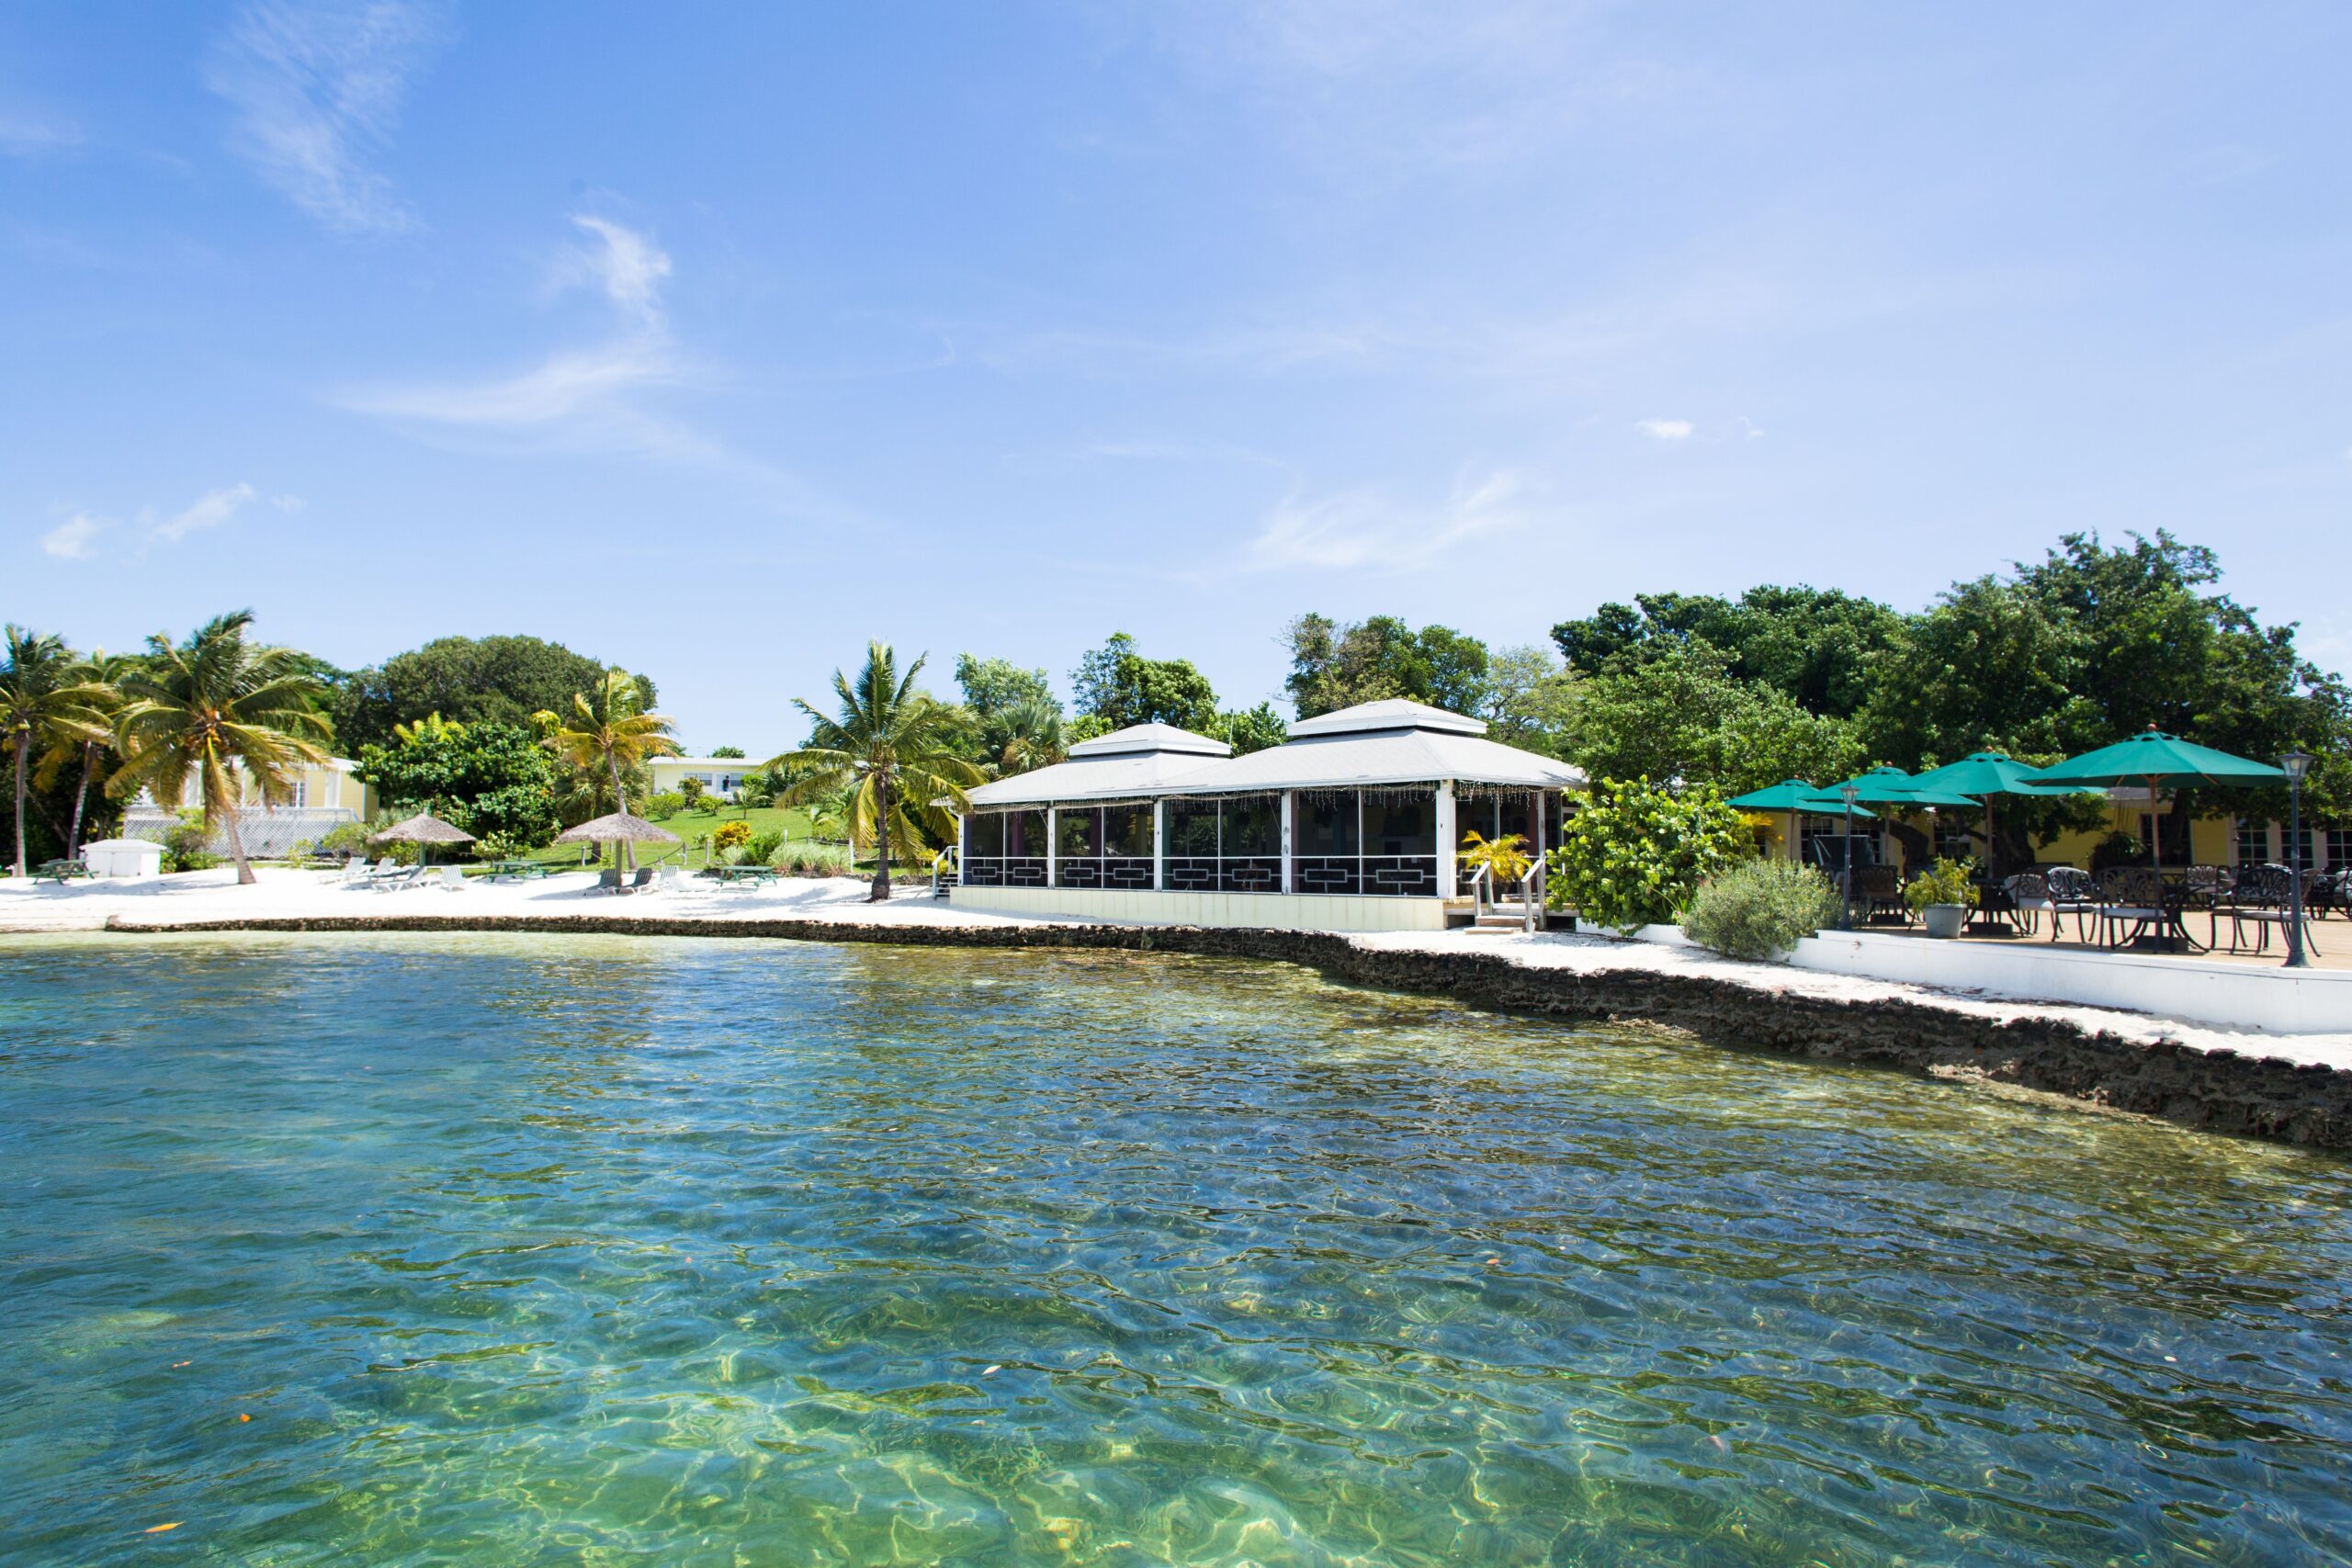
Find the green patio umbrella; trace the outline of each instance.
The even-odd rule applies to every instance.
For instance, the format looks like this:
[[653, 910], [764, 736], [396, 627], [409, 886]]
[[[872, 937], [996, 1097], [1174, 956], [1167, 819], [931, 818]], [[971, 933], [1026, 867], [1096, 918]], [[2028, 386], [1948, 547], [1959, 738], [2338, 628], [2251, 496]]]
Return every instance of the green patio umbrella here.
[[1988, 869], [1992, 863], [1994, 840], [1994, 795], [2055, 795], [2080, 793], [2083, 786], [2034, 783], [2038, 770], [2000, 751], [1979, 751], [1957, 761], [1913, 776], [1912, 786], [1973, 796], [1984, 811]]
[[[2276, 766], [2188, 742], [2176, 736], [2151, 729], [2112, 745], [2082, 754], [2030, 774], [2030, 783], [2050, 785], [2104, 786], [2144, 783], [2148, 788], [2152, 823], [2154, 819], [2160, 785], [2244, 785], [2286, 782], [2286, 773]], [[2159, 832], [2151, 831], [2151, 866], [2161, 870]]]
[[[1780, 784], [1731, 798], [1727, 803], [1737, 809], [1760, 812], [1785, 812], [1790, 818], [1787, 840], [1792, 858], [1801, 858], [1797, 818], [1802, 815], [1841, 815], [1846, 809], [1844, 802], [1835, 795], [1820, 790], [1802, 780], [1789, 779]], [[1868, 811], [1856, 810], [1855, 815], [1868, 819], [1871, 816]]]
[[1849, 784], [1856, 787], [1858, 802], [1886, 805], [1964, 808], [1976, 807], [1979, 802], [1951, 790], [1923, 786], [1921, 781], [1891, 765], [1883, 764], [1851, 779], [1818, 791], [1818, 795], [1842, 799], [1842, 792]]

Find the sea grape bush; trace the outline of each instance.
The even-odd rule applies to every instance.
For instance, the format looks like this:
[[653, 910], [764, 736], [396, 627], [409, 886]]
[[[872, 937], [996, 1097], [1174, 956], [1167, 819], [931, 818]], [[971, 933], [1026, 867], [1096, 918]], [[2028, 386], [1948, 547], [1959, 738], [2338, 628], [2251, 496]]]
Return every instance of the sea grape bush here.
[[1700, 885], [1681, 922], [1685, 933], [1702, 945], [1733, 958], [1758, 961], [1783, 958], [1801, 940], [1837, 921], [1839, 912], [1838, 890], [1820, 871], [1774, 857], [1746, 860]]
[[1547, 901], [1554, 908], [1573, 908], [1584, 920], [1606, 929], [1627, 931], [1647, 924], [1670, 922], [1688, 905], [1702, 882], [1754, 853], [1754, 840], [1742, 817], [1711, 786], [1688, 787], [1679, 793], [1645, 780], [1600, 780], [1563, 826], [1563, 844], [1547, 856]]

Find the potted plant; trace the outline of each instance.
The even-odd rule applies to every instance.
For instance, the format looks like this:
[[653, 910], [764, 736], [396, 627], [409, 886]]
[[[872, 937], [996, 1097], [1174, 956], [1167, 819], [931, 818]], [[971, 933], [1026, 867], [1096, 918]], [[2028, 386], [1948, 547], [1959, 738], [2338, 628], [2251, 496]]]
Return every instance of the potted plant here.
[[1978, 901], [1979, 892], [1973, 881], [1974, 860], [1956, 861], [1941, 856], [1928, 869], [1914, 878], [1905, 889], [1905, 898], [1910, 907], [1922, 914], [1927, 935], [1935, 939], [1955, 939], [1960, 935], [1970, 908]]

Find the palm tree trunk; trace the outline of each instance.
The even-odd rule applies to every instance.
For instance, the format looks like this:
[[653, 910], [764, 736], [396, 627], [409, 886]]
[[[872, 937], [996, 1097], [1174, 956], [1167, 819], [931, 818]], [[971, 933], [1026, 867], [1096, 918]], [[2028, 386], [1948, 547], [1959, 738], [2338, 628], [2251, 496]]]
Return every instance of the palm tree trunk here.
[[[224, 825], [232, 857], [237, 870], [238, 886], [254, 886], [257, 880], [247, 860], [238, 822], [242, 793], [240, 789], [239, 798], [233, 798], [224, 814]], [[208, 788], [205, 792], [207, 806], [206, 818], [209, 829], [210, 823], [210, 805], [212, 791]]]
[[68, 846], [68, 859], [76, 860], [80, 858], [81, 841], [87, 790], [95, 769], [96, 748], [96, 742], [85, 741], [83, 747], [84, 764], [78, 787]]
[[[627, 814], [626, 797], [617, 766], [616, 758], [608, 752], [607, 761], [616, 795], [616, 810], [623, 815]], [[634, 869], [633, 852], [628, 842], [625, 840], [616, 844], [616, 863], [626, 871]]]
[[13, 873], [18, 879], [27, 875], [25, 807], [27, 799], [27, 776], [30, 739], [29, 729], [22, 729], [17, 736], [15, 753], [15, 791], [14, 797], [15, 854]]
[[876, 778], [876, 843], [877, 864], [869, 901], [885, 902], [891, 897], [888, 826], [890, 807], [890, 784], [886, 773]]

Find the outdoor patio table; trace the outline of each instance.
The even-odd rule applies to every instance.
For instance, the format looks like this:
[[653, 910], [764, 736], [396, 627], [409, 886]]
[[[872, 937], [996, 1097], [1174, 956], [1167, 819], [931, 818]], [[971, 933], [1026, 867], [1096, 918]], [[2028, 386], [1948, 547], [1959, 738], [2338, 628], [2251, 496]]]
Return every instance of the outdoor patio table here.
[[[2184, 921], [2191, 904], [2191, 893], [2184, 879], [2149, 877], [2154, 884], [2153, 897], [2118, 908], [2111, 905], [2103, 924], [2112, 926], [2118, 934], [2106, 944], [2114, 951], [2131, 950], [2178, 953], [2195, 953], [2209, 951], [2209, 943], [2198, 942]], [[2132, 910], [2146, 911], [2133, 918]]]
[[1978, 895], [1975, 916], [1967, 926], [1969, 933], [1978, 935], [2015, 936], [2021, 933], [2018, 920], [2018, 908], [2016, 898], [2003, 880], [1986, 876], [1973, 879]]

